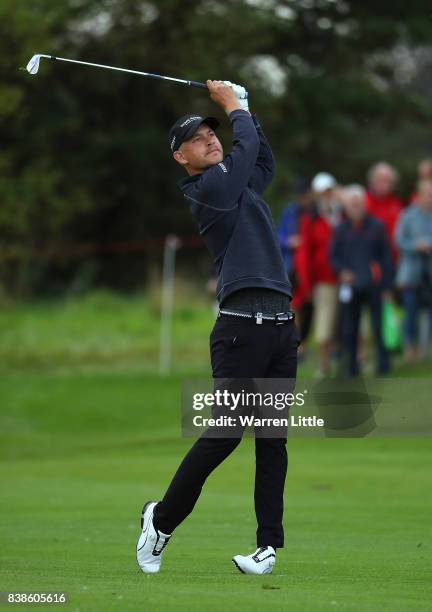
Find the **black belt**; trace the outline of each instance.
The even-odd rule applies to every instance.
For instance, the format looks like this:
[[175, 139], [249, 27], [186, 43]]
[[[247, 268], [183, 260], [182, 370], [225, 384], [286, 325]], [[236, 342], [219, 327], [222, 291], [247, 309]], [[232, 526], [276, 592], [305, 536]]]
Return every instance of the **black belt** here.
[[230, 310], [223, 308], [219, 310], [218, 317], [222, 315], [226, 316], [230, 316], [243, 318], [256, 319], [256, 324], [262, 324], [263, 320], [274, 321], [276, 325], [284, 324], [295, 319], [295, 313], [291, 311], [282, 312], [274, 314], [265, 314], [261, 312], [255, 312], [257, 313]]

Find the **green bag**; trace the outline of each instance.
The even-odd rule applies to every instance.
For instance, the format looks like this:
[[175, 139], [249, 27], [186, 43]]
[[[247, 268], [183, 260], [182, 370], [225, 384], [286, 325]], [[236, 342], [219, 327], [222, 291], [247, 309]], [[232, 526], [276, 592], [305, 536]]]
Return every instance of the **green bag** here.
[[382, 324], [383, 342], [386, 349], [390, 351], [394, 351], [400, 349], [402, 345], [401, 320], [400, 313], [392, 302], [388, 301], [384, 301], [382, 307]]

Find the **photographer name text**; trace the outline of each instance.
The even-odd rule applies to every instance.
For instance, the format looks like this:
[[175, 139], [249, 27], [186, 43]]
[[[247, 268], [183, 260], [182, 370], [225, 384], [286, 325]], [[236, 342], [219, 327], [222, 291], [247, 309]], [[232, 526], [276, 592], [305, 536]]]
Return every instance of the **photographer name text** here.
[[216, 418], [208, 418], [201, 415], [196, 415], [193, 419], [193, 425], [197, 427], [236, 427], [240, 425], [243, 427], [297, 427], [324, 427], [325, 423], [324, 419], [314, 416], [296, 416], [292, 415], [287, 418], [258, 418], [252, 415], [239, 415], [238, 417], [222, 415]]

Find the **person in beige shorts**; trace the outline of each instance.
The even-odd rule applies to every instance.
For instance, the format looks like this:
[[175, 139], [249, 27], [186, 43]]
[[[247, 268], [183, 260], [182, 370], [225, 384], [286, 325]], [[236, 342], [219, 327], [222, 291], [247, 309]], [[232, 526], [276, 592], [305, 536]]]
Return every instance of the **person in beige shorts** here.
[[330, 354], [333, 347], [336, 329], [336, 323], [338, 307], [338, 286], [333, 283], [318, 282], [313, 289], [314, 326], [316, 342], [318, 343], [320, 352], [319, 359], [320, 373], [327, 374], [330, 367]]
[[315, 196], [317, 214], [312, 235], [311, 253], [314, 261], [313, 266], [314, 280], [312, 294], [312, 299], [314, 314], [314, 324], [315, 336], [318, 347], [319, 368], [316, 376], [320, 377], [329, 376], [331, 368], [331, 354], [334, 347], [336, 332], [336, 321], [338, 309], [338, 288], [337, 279], [331, 267], [329, 256], [329, 248], [334, 229], [341, 221], [341, 205], [337, 183], [333, 176], [325, 172], [320, 172], [313, 179], [312, 186]]
[[298, 282], [293, 301], [293, 307], [299, 309], [304, 303], [312, 302], [314, 313], [314, 331], [318, 346], [318, 357], [319, 367], [317, 376], [322, 377], [329, 375], [331, 366], [331, 354], [334, 344], [335, 333], [338, 304], [338, 288], [337, 277], [330, 264], [329, 253], [330, 244], [334, 229], [341, 221], [341, 203], [336, 179], [331, 175], [325, 172], [319, 172], [312, 181], [312, 188], [314, 196], [314, 202], [307, 214], [303, 215], [300, 221], [300, 243], [295, 253], [294, 261]]

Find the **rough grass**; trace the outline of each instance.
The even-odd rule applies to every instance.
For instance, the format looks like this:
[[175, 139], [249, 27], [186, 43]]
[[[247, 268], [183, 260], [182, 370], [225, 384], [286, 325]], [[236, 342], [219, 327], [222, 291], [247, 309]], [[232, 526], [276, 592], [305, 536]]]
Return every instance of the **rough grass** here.
[[[48, 301], [40, 300], [32, 302], [5, 303], [0, 306], [0, 370], [77, 371], [88, 372], [133, 371], [151, 374], [159, 371], [160, 312], [160, 295], [154, 290], [148, 293], [123, 296], [104, 291], [95, 291], [86, 295]], [[176, 293], [172, 324], [172, 349], [171, 370], [172, 374], [199, 373], [210, 373], [208, 338], [215, 319], [211, 300], [181, 284]], [[401, 356], [397, 355], [395, 361], [395, 375], [411, 376], [428, 375], [432, 362], [407, 366], [402, 363]], [[316, 368], [313, 344], [307, 361], [301, 365], [301, 374], [306, 377], [312, 376]], [[370, 361], [374, 357], [370, 349]]]
[[[83, 296], [61, 300], [11, 304], [0, 309], [0, 365], [10, 368], [33, 368], [55, 369], [68, 368], [116, 370], [133, 368], [137, 370], [151, 372], [157, 371], [159, 358], [160, 314], [158, 301], [151, 295], [122, 296], [100, 291]], [[176, 302], [173, 320], [173, 366], [176, 371], [187, 369], [205, 369], [208, 358], [208, 338], [214, 319], [210, 301], [182, 296]]]

